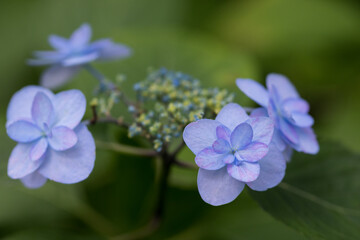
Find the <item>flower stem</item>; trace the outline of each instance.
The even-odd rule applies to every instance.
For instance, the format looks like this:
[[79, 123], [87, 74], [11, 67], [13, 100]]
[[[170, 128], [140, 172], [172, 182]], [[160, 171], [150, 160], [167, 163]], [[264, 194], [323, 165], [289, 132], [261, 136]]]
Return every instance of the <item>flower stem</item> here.
[[106, 79], [106, 77], [104, 75], [91, 65], [90, 64], [86, 64], [82, 67], [84, 67], [84, 69], [88, 71], [92, 76], [98, 80], [99, 80], [100, 84], [101, 85], [105, 85]]
[[123, 153], [131, 155], [141, 156], [150, 157], [154, 157], [159, 155], [159, 153], [151, 149], [140, 148], [122, 144], [110, 142], [105, 142], [97, 140], [96, 141], [96, 147], [100, 149], [111, 150], [116, 152]]

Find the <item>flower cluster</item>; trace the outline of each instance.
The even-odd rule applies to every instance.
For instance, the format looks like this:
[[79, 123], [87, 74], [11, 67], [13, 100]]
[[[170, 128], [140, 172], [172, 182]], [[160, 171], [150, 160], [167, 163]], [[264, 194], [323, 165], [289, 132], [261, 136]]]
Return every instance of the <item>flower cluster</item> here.
[[92, 32], [90, 25], [84, 24], [71, 35], [70, 40], [56, 35], [51, 35], [49, 38], [49, 43], [56, 51], [35, 51], [34, 56], [38, 59], [31, 59], [27, 62], [31, 65], [52, 65], [42, 74], [41, 81], [41, 85], [47, 88], [57, 88], [64, 84], [80, 71], [82, 67], [87, 67], [90, 62], [97, 61], [102, 61], [120, 59], [130, 56], [131, 51], [127, 46], [115, 43], [110, 39], [101, 39], [92, 43], [90, 43]]
[[[154, 140], [154, 147], [157, 151], [161, 150], [163, 144], [170, 142], [172, 138], [180, 136], [184, 126], [193, 121], [206, 117], [210, 117], [220, 111], [223, 106], [232, 101], [234, 94], [229, 94], [227, 90], [220, 90], [216, 88], [205, 89], [200, 87], [199, 81], [188, 75], [178, 72], [169, 71], [164, 68], [150, 73], [146, 80], [136, 84], [134, 88], [136, 92], [138, 101], [142, 104], [137, 113], [137, 117], [129, 129], [129, 137], [142, 134], [151, 136]], [[133, 112], [137, 110], [131, 106], [128, 111]]]
[[14, 179], [21, 179], [24, 185], [30, 188], [37, 188], [42, 186], [49, 179], [57, 182], [69, 184], [81, 181], [88, 177], [94, 167], [95, 155], [95, 145], [93, 137], [85, 125], [80, 122], [85, 112], [86, 106], [86, 100], [84, 95], [78, 90], [72, 90], [61, 92], [55, 95], [50, 91], [44, 88], [36, 86], [28, 86], [18, 91], [11, 99], [7, 112], [7, 121], [6, 126], [9, 137], [18, 143], [11, 153], [8, 165], [8, 175]]

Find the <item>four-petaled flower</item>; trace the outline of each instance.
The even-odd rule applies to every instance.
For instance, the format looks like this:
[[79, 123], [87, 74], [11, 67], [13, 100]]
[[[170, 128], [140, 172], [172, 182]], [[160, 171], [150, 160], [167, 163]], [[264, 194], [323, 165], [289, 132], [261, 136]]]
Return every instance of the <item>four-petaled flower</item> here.
[[266, 79], [267, 91], [263, 86], [251, 79], [236, 79], [237, 86], [249, 97], [263, 107], [256, 109], [252, 112], [251, 116], [269, 116], [275, 123], [274, 141], [279, 150], [283, 151], [286, 158], [289, 160], [293, 148], [297, 151], [312, 154], [316, 154], [319, 150], [319, 146], [312, 128], [314, 121], [312, 117], [308, 114], [309, 110], [309, 104], [301, 98], [295, 88], [285, 76], [278, 74], [269, 74]]
[[109, 39], [102, 39], [91, 43], [89, 42], [92, 34], [91, 28], [88, 24], [84, 24], [73, 33], [69, 40], [56, 35], [51, 35], [49, 38], [49, 42], [52, 47], [55, 48], [55, 51], [35, 51], [34, 56], [38, 59], [32, 59], [27, 62], [31, 65], [53, 65], [45, 71], [42, 76], [40, 81], [42, 86], [53, 89], [62, 85], [72, 78], [81, 68], [83, 66], [91, 62], [98, 60], [108, 60], [121, 59], [129, 56], [131, 52], [129, 48], [121, 44], [117, 44]]
[[95, 155], [95, 145], [93, 137], [85, 125], [80, 122], [85, 112], [86, 106], [86, 100], [84, 95], [78, 90], [70, 90], [61, 92], [55, 95], [50, 91], [42, 87], [34, 86], [28, 86], [15, 93], [9, 104], [7, 112], [7, 121], [6, 126], [9, 137], [18, 143], [11, 153], [8, 165], [8, 175], [14, 179], [20, 179], [26, 187], [33, 188], [41, 187], [45, 183], [47, 179], [66, 184], [75, 183], [83, 180], [88, 177], [94, 167]]
[[215, 206], [225, 204], [234, 200], [242, 191], [246, 183], [252, 189], [258, 191], [264, 191], [275, 186], [280, 183], [285, 174], [286, 162], [282, 154], [271, 142], [274, 130], [273, 121], [267, 117], [250, 118], [246, 113], [242, 107], [234, 103], [230, 103], [220, 111], [215, 120], [204, 119], [188, 124], [184, 131], [183, 137], [186, 144], [196, 156], [195, 160], [196, 164], [200, 167], [197, 180], [199, 192], [203, 200], [208, 203]]

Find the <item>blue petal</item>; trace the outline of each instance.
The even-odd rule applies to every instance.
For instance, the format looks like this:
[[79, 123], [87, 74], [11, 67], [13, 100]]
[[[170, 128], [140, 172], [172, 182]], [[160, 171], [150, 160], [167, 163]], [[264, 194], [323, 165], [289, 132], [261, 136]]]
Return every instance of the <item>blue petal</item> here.
[[28, 121], [24, 121], [20, 120], [15, 122], [11, 124], [7, 127], [7, 133], [9, 137], [15, 141], [23, 143], [31, 142], [41, 137], [42, 136], [42, 132], [41, 131], [37, 126], [32, 123]]
[[184, 141], [191, 151], [196, 155], [201, 151], [206, 148], [212, 146], [212, 145], [217, 139], [216, 132], [216, 128], [221, 125], [221, 123], [217, 121], [208, 119], [204, 119], [188, 124], [185, 128], [183, 133], [183, 137]]
[[297, 132], [296, 131], [295, 126], [293, 126], [285, 120], [281, 118], [279, 118], [279, 128], [283, 135], [285, 136], [287, 140], [294, 144], [298, 144], [299, 140], [299, 137]]
[[223, 139], [229, 142], [230, 140], [231, 131], [226, 127], [223, 125], [221, 125], [216, 128], [216, 135], [218, 139]]
[[308, 113], [310, 108], [308, 103], [304, 100], [299, 98], [289, 98], [282, 102], [282, 107], [284, 111], [290, 115], [293, 112]]
[[235, 127], [244, 122], [249, 118], [245, 111], [240, 105], [233, 103], [229, 103], [221, 109], [215, 120], [219, 121], [221, 123], [232, 131], [236, 128]]
[[299, 138], [299, 142], [298, 144], [300, 148], [300, 151], [310, 154], [317, 154], [319, 150], [319, 145], [316, 139], [316, 136], [314, 132], [311, 128], [296, 128], [296, 131]]
[[268, 74], [266, 81], [267, 87], [271, 95], [272, 93], [272, 89], [275, 88], [280, 100], [284, 100], [288, 98], [299, 98], [299, 95], [295, 88], [289, 80], [285, 76], [278, 74]]
[[35, 95], [39, 92], [45, 93], [51, 100], [55, 96], [52, 92], [45, 88], [37, 86], [28, 86], [23, 88], [14, 94], [9, 103], [7, 111], [7, 121], [6, 125], [8, 126], [15, 121], [27, 119], [28, 120], [32, 119], [31, 110], [31, 109]]
[[38, 93], [37, 93], [34, 99], [31, 110], [32, 114], [32, 118], [39, 127], [42, 128], [46, 123], [48, 127], [49, 126], [53, 123], [54, 117], [54, 111], [53, 106], [50, 99], [44, 93], [40, 92]]
[[45, 153], [47, 149], [48, 145], [46, 138], [42, 137], [44, 138], [40, 138], [33, 146], [30, 152], [30, 158], [32, 161], [36, 161], [40, 159]]
[[78, 137], [78, 141], [76, 145], [72, 148], [68, 150], [64, 151], [55, 151], [49, 148], [44, 163], [38, 170], [40, 174], [47, 178], [57, 182], [68, 184], [79, 182], [87, 178], [91, 172], [94, 166], [95, 156], [95, 145], [94, 140], [91, 134], [88, 130], [85, 125], [81, 124], [74, 130]]
[[57, 127], [56, 127], [51, 130], [51, 137], [48, 137], [48, 141], [52, 149], [56, 150], [57, 151], [62, 151], [67, 150], [73, 147], [74, 147], [78, 140], [78, 139], [74, 131], [67, 127], [61, 126]]
[[46, 183], [47, 179], [40, 174], [36, 171], [32, 173], [22, 178], [21, 177], [21, 182], [23, 183], [25, 187], [32, 189], [34, 189], [38, 188], [42, 186]]
[[310, 115], [302, 113], [297, 112], [293, 112], [291, 115], [291, 119], [296, 126], [301, 127], [310, 127], [314, 124], [314, 120]]
[[241, 193], [244, 188], [245, 184], [233, 178], [227, 173], [226, 168], [219, 169], [214, 171], [205, 170], [200, 168], [198, 174], [197, 180], [198, 188], [201, 198], [207, 203], [216, 206], [223, 205], [231, 202]]
[[47, 88], [54, 89], [59, 87], [63, 85], [73, 78], [75, 74], [77, 74], [81, 67], [80, 66], [64, 67], [60, 65], [55, 65], [49, 68], [42, 74], [40, 82], [41, 85]]
[[266, 155], [268, 151], [268, 147], [266, 144], [258, 142], [255, 142], [248, 144], [244, 149], [240, 150], [235, 153], [235, 157], [239, 160], [250, 162], [254, 162], [258, 161], [264, 157]]
[[247, 183], [247, 182], [251, 182], [257, 179], [260, 173], [260, 167], [259, 163], [255, 162], [255, 163], [242, 162], [238, 165], [233, 164], [227, 165], [227, 172], [234, 178], [240, 181]]
[[247, 145], [252, 142], [253, 136], [253, 131], [250, 125], [246, 123], [241, 123], [243, 124], [238, 125], [231, 134], [230, 141], [231, 139], [231, 146], [233, 150], [237, 150], [241, 149]]
[[253, 137], [252, 141], [254, 142], [258, 142], [263, 143], [267, 145], [269, 145], [273, 136], [274, 130], [274, 121], [267, 117], [258, 117], [256, 118], [251, 118], [245, 123], [247, 123], [252, 127], [253, 133]]
[[252, 189], [258, 191], [264, 191], [277, 185], [281, 182], [285, 174], [286, 162], [281, 152], [277, 148], [274, 144], [271, 144], [268, 154], [263, 158], [259, 161], [260, 167], [260, 173], [258, 177], [255, 181], [249, 182], [246, 184]]
[[81, 25], [77, 30], [76, 29], [72, 35], [71, 34], [70, 41], [71, 45], [75, 48], [80, 48], [88, 44], [91, 38], [92, 32], [90, 25], [85, 23], [86, 24]]
[[99, 57], [99, 54], [95, 52], [91, 52], [93, 53], [82, 54], [84, 55], [75, 56], [68, 58], [62, 61], [62, 65], [66, 67], [72, 66], [83, 65], [83, 64], [91, 62], [95, 60]]
[[50, 45], [54, 48], [61, 51], [65, 51], [69, 50], [70, 46], [69, 40], [66, 39], [60, 36], [54, 35], [50, 35], [48, 40], [49, 40]]
[[38, 169], [39, 167], [42, 163], [44, 159], [45, 158], [42, 158], [36, 161], [32, 161], [30, 158], [30, 152], [35, 144], [27, 143], [28, 144], [20, 143], [14, 148], [10, 156], [8, 164], [8, 176], [14, 179], [17, 179], [22, 178]]
[[196, 155], [195, 160], [196, 164], [201, 168], [208, 170], [216, 170], [221, 168], [225, 166], [225, 164], [223, 161], [223, 160], [226, 155], [215, 152], [212, 147], [208, 147], [201, 151]]
[[68, 127], [72, 129], [78, 125], [83, 117], [86, 110], [86, 99], [83, 93], [79, 90], [69, 90], [67, 91], [63, 91], [55, 95], [53, 102], [56, 114], [55, 126], [64, 126]]
[[213, 143], [212, 147], [215, 152], [220, 154], [227, 153], [231, 151], [231, 148], [229, 142], [223, 139], [218, 139]]
[[275, 129], [274, 132], [273, 138], [272, 140], [277, 147], [280, 151], [284, 151], [287, 146], [286, 142], [283, 140], [282, 133], [277, 129]]
[[268, 113], [266, 108], [260, 107], [261, 108], [257, 108], [252, 111], [250, 117], [254, 117], [252, 118], [259, 117], [269, 117]]
[[109, 60], [120, 59], [125, 58], [131, 55], [131, 49], [128, 47], [124, 45], [115, 43], [109, 39], [103, 39], [93, 43], [90, 45], [90, 49], [93, 49], [97, 51], [99, 55], [99, 60]]
[[243, 92], [250, 98], [260, 105], [264, 107], [268, 106], [269, 96], [267, 90], [260, 84], [257, 82], [253, 80], [249, 79], [238, 79], [237, 78], [236, 83], [240, 90]]

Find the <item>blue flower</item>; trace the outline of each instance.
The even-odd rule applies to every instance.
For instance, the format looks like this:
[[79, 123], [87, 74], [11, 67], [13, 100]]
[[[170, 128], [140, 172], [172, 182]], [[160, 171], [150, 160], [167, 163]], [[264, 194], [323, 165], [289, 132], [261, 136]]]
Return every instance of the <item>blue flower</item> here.
[[208, 203], [215, 206], [226, 204], [234, 200], [242, 191], [246, 184], [252, 189], [258, 191], [264, 191], [275, 186], [280, 183], [285, 174], [286, 162], [281, 152], [271, 142], [274, 130], [273, 121], [267, 117], [250, 118], [246, 113], [242, 107], [231, 102], [220, 111], [215, 120], [205, 119], [199, 120], [186, 126], [183, 134], [183, 138], [186, 144], [196, 156], [195, 160], [196, 164], [200, 167], [197, 180], [199, 192], [203, 200]]
[[309, 104], [301, 98], [295, 88], [285, 76], [278, 74], [269, 74], [266, 79], [267, 91], [261, 84], [249, 79], [236, 79], [237, 86], [249, 97], [263, 107], [252, 111], [252, 116], [269, 116], [275, 123], [274, 141], [279, 149], [286, 155], [287, 160], [289, 160], [293, 149], [300, 152], [304, 152], [310, 154], [316, 154], [319, 150], [319, 146], [314, 133], [312, 126], [314, 123], [314, 119], [308, 114], [309, 110]]
[[92, 32], [90, 25], [84, 24], [73, 33], [69, 40], [56, 35], [51, 35], [49, 38], [49, 43], [56, 51], [35, 51], [34, 56], [38, 59], [30, 59], [27, 64], [34, 65], [52, 65], [43, 74], [41, 78], [41, 85], [47, 88], [56, 88], [64, 84], [72, 78], [82, 67], [90, 62], [101, 60], [108, 60], [121, 59], [129, 56], [131, 52], [129, 48], [123, 45], [114, 43], [111, 39], [103, 39], [90, 43]]
[[61, 92], [55, 95], [50, 91], [42, 87], [34, 86], [27, 86], [17, 92], [12, 98], [9, 104], [7, 112], [7, 121], [6, 126], [9, 137], [18, 143], [11, 153], [8, 165], [8, 175], [14, 179], [20, 179], [27, 188], [37, 188], [42, 186], [49, 179], [57, 182], [69, 184], [78, 182], [87, 178], [91, 172], [94, 166], [95, 156], [95, 146], [93, 137], [85, 125], [80, 122], [85, 112], [86, 106], [86, 100], [83, 94], [78, 90], [70, 90]]

